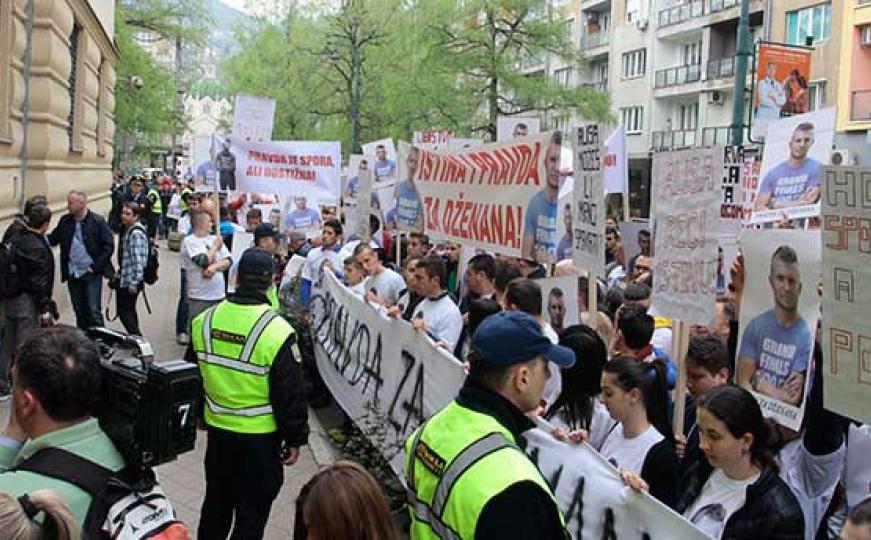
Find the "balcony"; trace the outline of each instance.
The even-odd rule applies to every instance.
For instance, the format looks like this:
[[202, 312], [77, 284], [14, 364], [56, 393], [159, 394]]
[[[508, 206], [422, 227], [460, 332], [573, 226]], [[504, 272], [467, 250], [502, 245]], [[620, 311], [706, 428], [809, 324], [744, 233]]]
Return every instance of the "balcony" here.
[[684, 130], [656, 131], [652, 132], [651, 148], [655, 151], [659, 151], [680, 149], [696, 147], [697, 141], [697, 130], [693, 129], [686, 129]]
[[732, 7], [739, 6], [741, 4], [740, 0], [709, 0], [708, 5], [708, 13], [714, 13], [728, 9]]
[[718, 145], [731, 145], [731, 137], [733, 130], [728, 126], [719, 126], [717, 127], [706, 127], [702, 128], [702, 138], [700, 142], [700, 147], [712, 147]]
[[580, 44], [580, 48], [583, 50], [588, 50], [608, 45], [610, 38], [610, 29], [606, 29], [591, 33], [581, 35]]
[[700, 17], [705, 14], [705, 6], [703, 0], [691, 0], [680, 4], [660, 11], [658, 17], [658, 25], [661, 28], [678, 24], [693, 18]]
[[701, 68], [699, 64], [693, 64], [664, 69], [656, 70], [654, 85], [655, 88], [662, 88], [680, 85], [699, 81], [701, 77]]
[[607, 92], [607, 85], [608, 85], [607, 81], [591, 81], [589, 82], [585, 82], [580, 84], [581, 87], [594, 89], [601, 92]]
[[871, 121], [871, 89], [865, 89], [861, 90], [855, 90], [851, 92], [850, 117], [850, 121], [860, 122]]
[[735, 59], [733, 57], [716, 60], [710, 60], [707, 65], [706, 78], [708, 80], [712, 80], [721, 79], [734, 76], [734, 67]]

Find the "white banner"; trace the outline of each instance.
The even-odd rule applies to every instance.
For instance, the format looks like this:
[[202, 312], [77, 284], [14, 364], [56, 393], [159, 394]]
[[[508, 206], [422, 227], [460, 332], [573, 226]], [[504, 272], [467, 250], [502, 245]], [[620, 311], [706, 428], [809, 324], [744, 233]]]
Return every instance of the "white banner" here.
[[811, 364], [820, 305], [817, 287], [820, 277], [820, 234], [819, 230], [769, 229], [761, 230], [745, 229], [739, 238], [739, 245], [745, 259], [745, 284], [740, 311], [740, 327], [735, 380], [737, 384], [750, 390], [759, 402], [764, 415], [793, 430], [800, 429], [811, 378]]
[[456, 152], [432, 152], [411, 147], [407, 163], [415, 165], [411, 180], [404, 180], [397, 185], [397, 211], [401, 215], [406, 207], [423, 209], [424, 230], [433, 238], [439, 238], [512, 256], [519, 256], [544, 262], [555, 262], [557, 241], [557, 197], [563, 178], [556, 167], [560, 146], [551, 142], [552, 134], [548, 133], [534, 137], [484, 145], [477, 148]]
[[716, 284], [722, 193], [720, 180], [723, 168], [723, 147], [655, 153], [653, 158], [652, 189], [655, 240], [654, 287], [653, 304], [659, 315], [701, 325], [713, 324], [715, 318]]
[[823, 349], [826, 361], [824, 375], [826, 379], [825, 407], [853, 419], [871, 423], [871, 319], [868, 314], [871, 300], [871, 210], [871, 168], [845, 167], [824, 167], [822, 198], [822, 252], [823, 298]]
[[634, 538], [700, 540], [710, 538], [684, 518], [648, 494], [633, 491], [624, 484], [617, 470], [590, 446], [586, 443], [574, 444], [559, 441], [550, 436], [548, 424], [540, 420], [540, 427], [523, 433], [527, 443], [526, 452], [538, 466], [543, 476], [549, 483], [566, 520], [567, 529], [571, 537], [577, 539], [606, 538], [611, 539]]
[[[611, 134], [605, 142], [603, 150], [603, 156], [602, 161], [605, 193], [628, 193], [628, 154], [626, 150], [626, 135], [624, 126], [620, 125], [618, 129]], [[628, 220], [628, 215], [623, 217]]]
[[241, 94], [237, 94], [235, 99], [234, 114], [233, 135], [243, 140], [258, 141], [271, 141], [273, 126], [276, 103], [274, 99]]
[[429, 130], [425, 131], [416, 131], [413, 133], [412, 144], [420, 148], [428, 150], [438, 150], [447, 148], [449, 143], [454, 137], [454, 132], [447, 130], [437, 131], [439, 130]]
[[374, 156], [374, 160], [369, 163], [369, 168], [373, 173], [373, 187], [376, 189], [386, 186], [391, 186], [395, 184], [397, 180], [397, 176], [399, 172], [397, 168], [397, 153], [393, 139], [388, 138], [366, 143], [361, 145], [363, 154], [367, 156]]
[[235, 155], [237, 189], [245, 192], [279, 194], [283, 199], [297, 197], [306, 197], [312, 205], [321, 202], [333, 203], [340, 200], [340, 181], [341, 151], [339, 142], [307, 141], [290, 141], [254, 142], [232, 137], [231, 152]]
[[603, 128], [601, 124], [587, 123], [573, 129], [572, 145], [574, 162], [574, 184], [571, 211], [568, 219], [572, 219], [573, 239], [572, 258], [575, 266], [589, 272], [592, 276], [605, 276], [605, 257], [604, 241], [605, 219], [605, 208], [602, 166], [602, 142]]

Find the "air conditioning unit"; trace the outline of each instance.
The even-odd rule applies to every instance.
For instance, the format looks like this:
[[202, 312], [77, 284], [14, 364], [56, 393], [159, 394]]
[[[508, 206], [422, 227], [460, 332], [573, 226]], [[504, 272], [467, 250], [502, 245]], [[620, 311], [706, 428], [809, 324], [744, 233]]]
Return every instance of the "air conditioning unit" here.
[[832, 165], [841, 166], [850, 166], [855, 165], [856, 161], [854, 153], [848, 149], [834, 149], [832, 152], [830, 161]]
[[724, 105], [725, 97], [722, 91], [715, 90], [708, 93], [708, 103], [714, 105]]
[[866, 25], [861, 27], [861, 45], [864, 47], [871, 47], [871, 25]]
[[649, 21], [647, 17], [640, 17], [636, 22], [636, 26], [639, 31], [646, 31], [648, 27]]

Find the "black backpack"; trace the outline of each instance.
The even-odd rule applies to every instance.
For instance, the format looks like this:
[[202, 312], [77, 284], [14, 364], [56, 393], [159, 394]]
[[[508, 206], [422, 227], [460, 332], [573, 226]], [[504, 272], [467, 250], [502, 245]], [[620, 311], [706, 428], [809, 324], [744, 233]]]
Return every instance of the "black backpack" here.
[[149, 241], [149, 249], [147, 261], [144, 271], [144, 282], [148, 285], [153, 285], [158, 281], [159, 255], [159, 251], [157, 245], [153, 241]]
[[184, 537], [183, 531], [187, 531], [186, 527], [177, 517], [172, 504], [157, 482], [153, 471], [149, 468], [130, 467], [114, 472], [91, 461], [63, 449], [52, 447], [41, 449], [13, 469], [27, 471], [67, 482], [87, 492], [92, 498], [82, 529], [82, 539], [87, 540], [132, 540], [172, 538]]

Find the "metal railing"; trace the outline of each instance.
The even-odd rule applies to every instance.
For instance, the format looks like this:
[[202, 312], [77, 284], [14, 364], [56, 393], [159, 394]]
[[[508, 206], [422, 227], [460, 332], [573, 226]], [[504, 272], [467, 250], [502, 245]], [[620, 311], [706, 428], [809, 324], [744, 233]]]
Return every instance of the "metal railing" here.
[[697, 143], [697, 130], [690, 129], [684, 130], [656, 131], [652, 132], [651, 146], [654, 151], [679, 149], [695, 147]]
[[709, 0], [708, 7], [708, 13], [714, 13], [728, 9], [740, 5], [740, 0]]
[[706, 127], [702, 128], [700, 146], [705, 147], [711, 147], [717, 145], [727, 145], [731, 144], [731, 136], [733, 131], [731, 127], [727, 126], [718, 126], [716, 127]]
[[871, 121], [871, 89], [864, 89], [862, 90], [855, 90], [851, 92], [850, 121]]
[[705, 5], [703, 0], [691, 0], [681, 4], [661, 10], [658, 16], [658, 22], [660, 28], [678, 24], [693, 18], [705, 15]]
[[726, 78], [734, 76], [735, 58], [733, 57], [716, 60], [710, 60], [707, 64], [706, 78], [709, 80]]
[[580, 44], [582, 50], [590, 49], [606, 45], [609, 43], [610, 37], [610, 29], [605, 29], [595, 32], [581, 35]]
[[661, 88], [679, 85], [699, 81], [701, 77], [701, 66], [698, 64], [692, 64], [657, 70], [655, 73], [654, 88]]
[[586, 88], [592, 88], [602, 92], [606, 92], [608, 85], [607, 81], [587, 81], [589, 82], [584, 82], [579, 86]]

